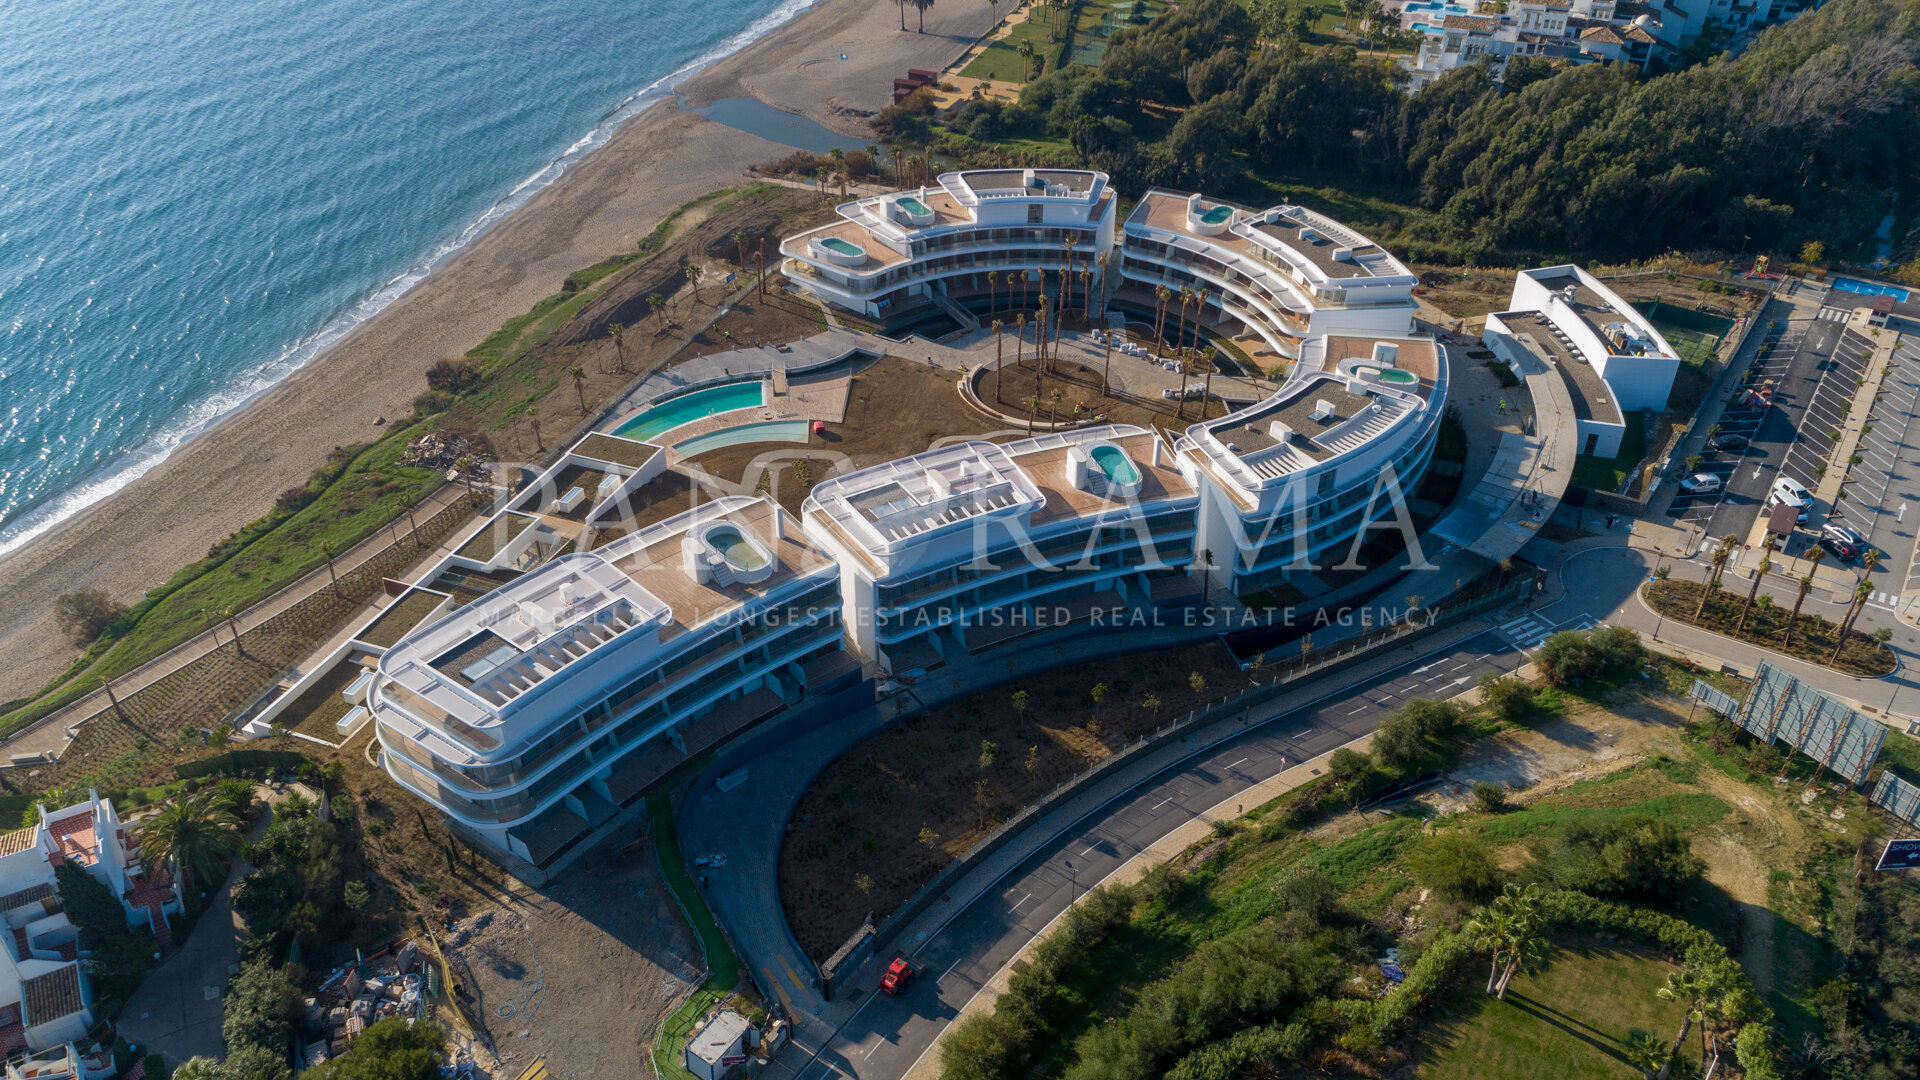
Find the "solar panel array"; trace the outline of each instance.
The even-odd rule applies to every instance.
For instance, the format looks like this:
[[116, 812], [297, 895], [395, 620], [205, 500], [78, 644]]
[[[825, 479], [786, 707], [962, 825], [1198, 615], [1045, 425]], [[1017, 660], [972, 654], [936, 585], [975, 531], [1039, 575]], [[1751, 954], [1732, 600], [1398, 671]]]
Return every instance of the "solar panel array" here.
[[1872, 792], [1870, 802], [1899, 820], [1910, 825], [1920, 824], [1920, 788], [1888, 772], [1883, 774]]
[[1783, 741], [1857, 786], [1863, 783], [1886, 738], [1886, 728], [1878, 721], [1864, 715], [1787, 672], [1762, 663], [1737, 721], [1742, 727], [1765, 742]]

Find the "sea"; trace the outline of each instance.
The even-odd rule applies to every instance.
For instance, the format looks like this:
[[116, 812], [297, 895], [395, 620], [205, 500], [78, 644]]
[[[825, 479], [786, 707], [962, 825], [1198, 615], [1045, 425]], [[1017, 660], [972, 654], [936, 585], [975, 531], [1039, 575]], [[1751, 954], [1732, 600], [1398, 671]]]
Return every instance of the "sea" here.
[[0, 0], [0, 555], [131, 482], [183, 442], [315, 356], [608, 138], [621, 121], [662, 97], [686, 72], [739, 48], [800, 11], [812, 0], [492, 0], [474, 5], [431, 0], [94, 0]]

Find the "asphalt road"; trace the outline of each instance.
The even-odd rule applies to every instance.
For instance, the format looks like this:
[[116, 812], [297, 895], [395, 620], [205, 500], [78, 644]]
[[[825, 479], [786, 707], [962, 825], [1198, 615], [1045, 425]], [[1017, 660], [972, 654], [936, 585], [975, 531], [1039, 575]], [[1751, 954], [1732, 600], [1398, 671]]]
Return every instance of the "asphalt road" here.
[[892, 1079], [905, 1075], [975, 993], [1076, 896], [1183, 823], [1274, 776], [1292, 764], [1331, 750], [1373, 730], [1392, 710], [1411, 697], [1449, 698], [1471, 687], [1483, 673], [1513, 671], [1550, 631], [1593, 624], [1595, 616], [1559, 603], [1549, 610], [1520, 618], [1363, 684], [1334, 690], [1315, 704], [1275, 717], [1254, 709], [1251, 730], [1166, 770], [1113, 799], [1004, 877], [993, 889], [957, 912], [923, 943], [903, 943], [922, 974], [904, 994], [894, 998], [876, 992], [858, 1008], [828, 1045], [809, 1057], [790, 1052], [774, 1064], [772, 1075], [807, 1080], [847, 1077]]

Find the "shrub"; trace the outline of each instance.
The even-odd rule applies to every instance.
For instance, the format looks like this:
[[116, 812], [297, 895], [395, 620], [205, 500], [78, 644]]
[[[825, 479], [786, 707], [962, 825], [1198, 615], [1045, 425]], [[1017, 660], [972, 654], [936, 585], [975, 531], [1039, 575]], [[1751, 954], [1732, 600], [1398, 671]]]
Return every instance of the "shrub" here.
[[1416, 882], [1444, 897], [1462, 900], [1483, 900], [1497, 892], [1501, 883], [1500, 874], [1491, 853], [1484, 844], [1473, 838], [1456, 832], [1443, 832], [1426, 839], [1408, 856], [1408, 869]]
[[1332, 775], [1341, 781], [1351, 781], [1360, 777], [1370, 770], [1373, 761], [1367, 754], [1345, 747], [1341, 747], [1333, 752], [1329, 760], [1329, 768]]
[[1507, 797], [1506, 789], [1498, 783], [1482, 781], [1472, 787], [1471, 796], [1474, 808], [1484, 813], [1497, 813], [1505, 808]]
[[1270, 887], [1285, 909], [1317, 920], [1338, 905], [1339, 890], [1320, 869], [1294, 864], [1276, 876]]
[[445, 1035], [433, 1022], [417, 1022], [395, 1017], [389, 1017], [369, 1026], [354, 1042], [351, 1053], [332, 1059], [302, 1075], [313, 1080], [438, 1080], [440, 1061], [445, 1051]]
[[1538, 854], [1537, 871], [1558, 886], [1598, 896], [1670, 897], [1699, 878], [1705, 865], [1691, 853], [1686, 836], [1670, 821], [1646, 815], [1631, 815], [1598, 826], [1578, 821]]
[[278, 1050], [286, 1046], [292, 1032], [291, 1021], [300, 1006], [300, 991], [284, 974], [265, 963], [253, 963], [244, 967], [231, 983], [225, 1005], [222, 1034], [230, 1055], [244, 1047], [257, 1046]]
[[1482, 676], [1479, 683], [1483, 700], [1503, 719], [1518, 720], [1530, 713], [1534, 706], [1534, 689], [1529, 683], [1513, 677], [1488, 674]]
[[427, 371], [426, 378], [430, 390], [456, 394], [469, 390], [481, 382], [483, 375], [478, 362], [464, 356], [448, 355], [435, 362]]
[[310, 504], [317, 498], [319, 493], [307, 486], [301, 485], [285, 489], [276, 499], [276, 508], [286, 513], [294, 513]]
[[127, 612], [126, 606], [114, 602], [104, 588], [85, 588], [59, 597], [54, 606], [55, 616], [74, 645], [84, 646], [90, 644]]
[[1550, 635], [1535, 658], [1543, 676], [1550, 685], [1562, 686], [1609, 674], [1619, 674], [1641, 662], [1645, 654], [1637, 631], [1624, 627], [1607, 627], [1592, 632], [1564, 631]]

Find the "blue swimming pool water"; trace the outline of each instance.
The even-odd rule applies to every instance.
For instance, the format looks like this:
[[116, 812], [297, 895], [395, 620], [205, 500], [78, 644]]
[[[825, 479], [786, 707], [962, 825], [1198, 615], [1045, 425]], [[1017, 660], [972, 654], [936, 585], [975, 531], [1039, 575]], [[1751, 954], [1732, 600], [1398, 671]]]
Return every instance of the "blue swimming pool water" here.
[[674, 444], [674, 449], [684, 457], [693, 457], [711, 450], [757, 442], [805, 443], [809, 441], [809, 426], [806, 420], [768, 421], [740, 425], [709, 432]]
[[1130, 459], [1119, 448], [1108, 446], [1096, 446], [1089, 455], [1113, 483], [1124, 485], [1135, 483], [1139, 480], [1139, 473]]
[[1902, 303], [1906, 302], [1910, 294], [1908, 290], [1890, 286], [1885, 286], [1846, 277], [1835, 277], [1832, 282], [1830, 288], [1869, 296], [1889, 296]]
[[1232, 207], [1222, 206], [1216, 206], [1206, 211], [1201, 217], [1202, 223], [1210, 225], [1219, 224], [1229, 219], [1233, 212]]
[[754, 381], [731, 384], [698, 391], [674, 398], [641, 412], [621, 425], [613, 434], [629, 439], [646, 440], [686, 423], [721, 412], [758, 406], [763, 403], [762, 382]]

